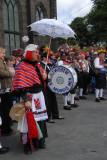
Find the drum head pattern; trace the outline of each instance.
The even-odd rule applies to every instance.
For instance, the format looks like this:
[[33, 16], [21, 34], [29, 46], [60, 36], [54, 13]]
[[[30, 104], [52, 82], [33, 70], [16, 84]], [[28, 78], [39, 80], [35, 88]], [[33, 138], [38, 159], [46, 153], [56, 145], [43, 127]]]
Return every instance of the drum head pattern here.
[[65, 65], [63, 66], [58, 66], [54, 68], [50, 71], [48, 75], [50, 78], [48, 84], [49, 89], [53, 92], [57, 94], [64, 94], [68, 92], [75, 87], [75, 86], [77, 82], [77, 75], [75, 71], [72, 67], [69, 67]]

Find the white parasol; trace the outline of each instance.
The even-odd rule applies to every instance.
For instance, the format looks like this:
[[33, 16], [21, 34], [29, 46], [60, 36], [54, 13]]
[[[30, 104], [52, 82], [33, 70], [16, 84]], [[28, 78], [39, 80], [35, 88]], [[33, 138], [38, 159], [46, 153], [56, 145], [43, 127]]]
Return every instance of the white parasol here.
[[40, 20], [29, 25], [30, 28], [31, 26], [31, 31], [36, 31], [36, 32], [40, 34], [38, 35], [47, 35], [52, 37], [55, 38], [59, 37], [62, 38], [66, 39], [70, 37], [74, 37], [75, 33], [67, 24], [64, 24], [64, 23], [54, 19], [43, 19], [41, 20]]

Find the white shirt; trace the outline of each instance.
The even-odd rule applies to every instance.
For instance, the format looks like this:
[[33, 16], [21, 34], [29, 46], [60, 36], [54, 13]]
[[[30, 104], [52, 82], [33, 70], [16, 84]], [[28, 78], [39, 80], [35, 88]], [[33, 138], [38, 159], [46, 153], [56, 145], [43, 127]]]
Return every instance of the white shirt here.
[[100, 60], [98, 56], [94, 61], [94, 64], [95, 68], [100, 69], [102, 71], [106, 71], [106, 68], [102, 65], [100, 64]]
[[95, 68], [100, 69], [104, 68], [104, 66], [100, 64], [100, 60], [98, 56], [94, 61], [94, 64]]
[[87, 61], [87, 71], [89, 74], [89, 64], [91, 63]]
[[63, 65], [63, 61], [61, 60], [60, 59], [57, 63], [58, 67], [59, 66]]

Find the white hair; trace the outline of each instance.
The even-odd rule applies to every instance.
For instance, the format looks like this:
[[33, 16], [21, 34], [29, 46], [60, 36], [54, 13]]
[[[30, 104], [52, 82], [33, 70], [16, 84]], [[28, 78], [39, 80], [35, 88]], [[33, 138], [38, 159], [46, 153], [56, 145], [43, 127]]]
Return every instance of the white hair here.
[[26, 54], [26, 51], [35, 51], [38, 47], [38, 45], [30, 44], [28, 45], [27, 45], [25, 49], [23, 57], [24, 56], [25, 58]]

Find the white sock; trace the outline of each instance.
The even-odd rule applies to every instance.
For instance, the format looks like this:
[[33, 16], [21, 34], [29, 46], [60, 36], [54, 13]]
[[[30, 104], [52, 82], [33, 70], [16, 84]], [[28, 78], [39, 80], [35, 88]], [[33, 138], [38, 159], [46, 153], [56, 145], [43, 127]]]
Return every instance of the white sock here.
[[80, 88], [80, 96], [83, 96], [83, 88]]
[[74, 100], [75, 94], [70, 94], [71, 96], [70, 104], [74, 104]]
[[100, 97], [103, 97], [103, 89], [100, 89], [99, 92]]
[[67, 106], [67, 100], [68, 96], [64, 96], [63, 94], [63, 98], [64, 106]]
[[69, 93], [68, 93], [67, 99], [69, 102], [71, 98], [71, 94]]
[[0, 150], [2, 148], [1, 141], [0, 143]]
[[75, 98], [77, 95], [77, 93], [75, 93], [74, 96]]
[[96, 89], [95, 94], [97, 99], [99, 96], [99, 89]]

